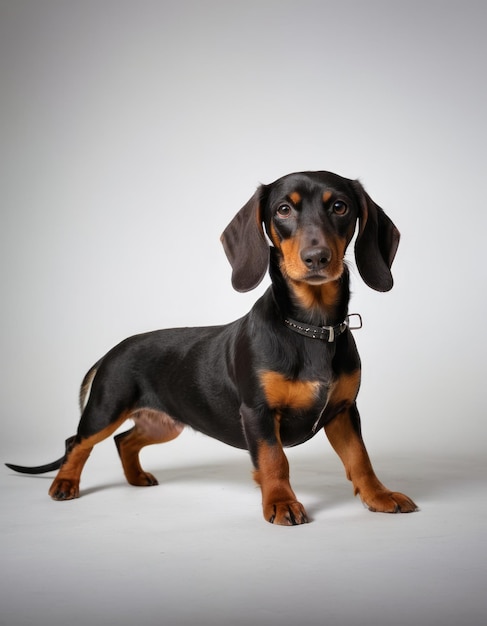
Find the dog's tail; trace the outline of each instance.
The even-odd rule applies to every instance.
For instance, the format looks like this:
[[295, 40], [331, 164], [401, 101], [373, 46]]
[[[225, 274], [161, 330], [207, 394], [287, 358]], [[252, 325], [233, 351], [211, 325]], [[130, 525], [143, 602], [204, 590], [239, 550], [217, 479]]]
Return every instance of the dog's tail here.
[[67, 455], [71, 448], [76, 436], [74, 435], [66, 440], [65, 445], [65, 453], [62, 457], [55, 461], [44, 465], [32, 467], [22, 466], [8, 463], [4, 464], [10, 469], [17, 472], [27, 474], [40, 474], [52, 471], [58, 470], [62, 465], [66, 459]]
[[79, 402], [80, 410], [82, 413], [86, 405], [93, 381], [100, 365], [104, 358], [102, 358], [94, 364], [89, 370], [86, 374], [82, 382], [79, 395]]
[[[27, 474], [40, 474], [58, 470], [63, 465], [75, 439], [75, 435], [66, 440], [65, 454], [60, 458], [53, 462], [44, 465], [32, 467], [22, 466], [8, 463], [4, 464], [10, 469], [17, 472]], [[80, 390], [79, 397], [80, 409], [82, 413], [86, 405], [93, 381], [100, 365], [103, 359], [101, 359], [92, 366], [83, 379]]]

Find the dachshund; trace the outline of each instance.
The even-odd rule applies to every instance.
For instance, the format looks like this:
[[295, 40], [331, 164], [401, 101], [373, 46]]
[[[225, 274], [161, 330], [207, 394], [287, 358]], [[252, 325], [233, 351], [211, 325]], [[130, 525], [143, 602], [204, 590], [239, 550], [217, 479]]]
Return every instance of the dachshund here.
[[308, 515], [292, 489], [289, 478], [289, 465], [283, 448], [304, 443], [323, 428], [331, 444], [345, 466], [346, 475], [366, 507], [372, 511], [404, 514], [418, 509], [407, 495], [389, 490], [377, 479], [364, 444], [356, 399], [360, 385], [361, 367], [348, 312], [349, 296], [349, 270], [343, 256], [357, 229], [354, 251], [357, 268], [364, 282], [374, 290], [385, 292], [394, 286], [390, 269], [401, 237], [390, 218], [367, 194], [360, 182], [325, 171], [291, 173], [259, 188], [224, 230], [221, 240], [232, 269], [232, 286], [241, 293], [254, 289], [269, 271], [271, 284], [247, 315], [227, 325], [159, 330], [130, 337], [113, 348], [87, 372], [80, 390], [81, 417], [76, 435], [67, 439], [65, 453], [58, 461], [34, 468], [7, 464], [14, 471], [35, 474], [59, 469], [48, 494], [56, 501], [78, 498], [81, 472], [95, 444], [112, 435], [129, 417], [135, 426], [114, 437], [127, 482], [137, 486], [157, 485], [157, 479], [140, 466], [139, 453], [144, 446], [173, 440], [188, 426], [229, 445], [249, 451], [254, 470], [253, 477], [261, 489], [264, 519], [278, 525], [298, 525], [308, 522]]

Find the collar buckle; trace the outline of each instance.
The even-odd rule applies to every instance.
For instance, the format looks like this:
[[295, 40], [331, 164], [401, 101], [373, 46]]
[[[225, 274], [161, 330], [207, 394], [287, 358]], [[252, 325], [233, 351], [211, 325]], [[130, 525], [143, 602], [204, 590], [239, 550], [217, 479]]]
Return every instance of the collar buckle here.
[[[346, 322], [347, 325], [350, 330], [358, 330], [362, 328], [363, 324], [361, 315], [358, 313], [354, 313], [347, 315]], [[350, 318], [357, 318], [353, 326], [350, 322]]]

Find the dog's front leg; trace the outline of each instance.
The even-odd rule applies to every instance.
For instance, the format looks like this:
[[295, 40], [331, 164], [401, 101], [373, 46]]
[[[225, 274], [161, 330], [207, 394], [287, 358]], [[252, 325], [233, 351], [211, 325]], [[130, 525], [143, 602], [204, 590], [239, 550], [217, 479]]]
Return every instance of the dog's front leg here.
[[289, 466], [288, 461], [284, 453], [279, 434], [279, 414], [259, 415], [248, 407], [242, 406], [241, 413], [248, 445], [254, 466], [254, 479], [261, 488], [262, 494], [263, 513], [266, 520], [274, 524], [290, 526], [302, 524], [308, 522], [307, 514], [302, 504], [298, 501], [289, 481]]
[[257, 444], [257, 449], [254, 478], [261, 488], [262, 494], [263, 513], [266, 520], [272, 523], [282, 525], [298, 525], [308, 522], [307, 514], [302, 504], [298, 501], [289, 481], [289, 464], [279, 441], [274, 443], [260, 440]]
[[355, 403], [341, 411], [330, 423], [325, 426], [325, 430], [330, 442], [344, 464], [347, 477], [352, 482], [355, 495], [359, 495], [366, 506], [373, 512], [402, 513], [417, 511], [417, 505], [407, 496], [399, 492], [394, 492], [386, 488], [379, 480], [374, 471], [362, 438], [360, 430], [360, 418]]

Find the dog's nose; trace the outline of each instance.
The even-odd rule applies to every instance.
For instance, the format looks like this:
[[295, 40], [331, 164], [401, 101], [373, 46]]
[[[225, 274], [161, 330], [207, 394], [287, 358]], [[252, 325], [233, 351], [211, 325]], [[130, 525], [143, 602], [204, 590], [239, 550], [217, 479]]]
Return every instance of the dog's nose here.
[[322, 269], [327, 266], [331, 259], [331, 252], [329, 248], [325, 247], [310, 247], [301, 251], [301, 258], [302, 260], [309, 270], [318, 270]]

